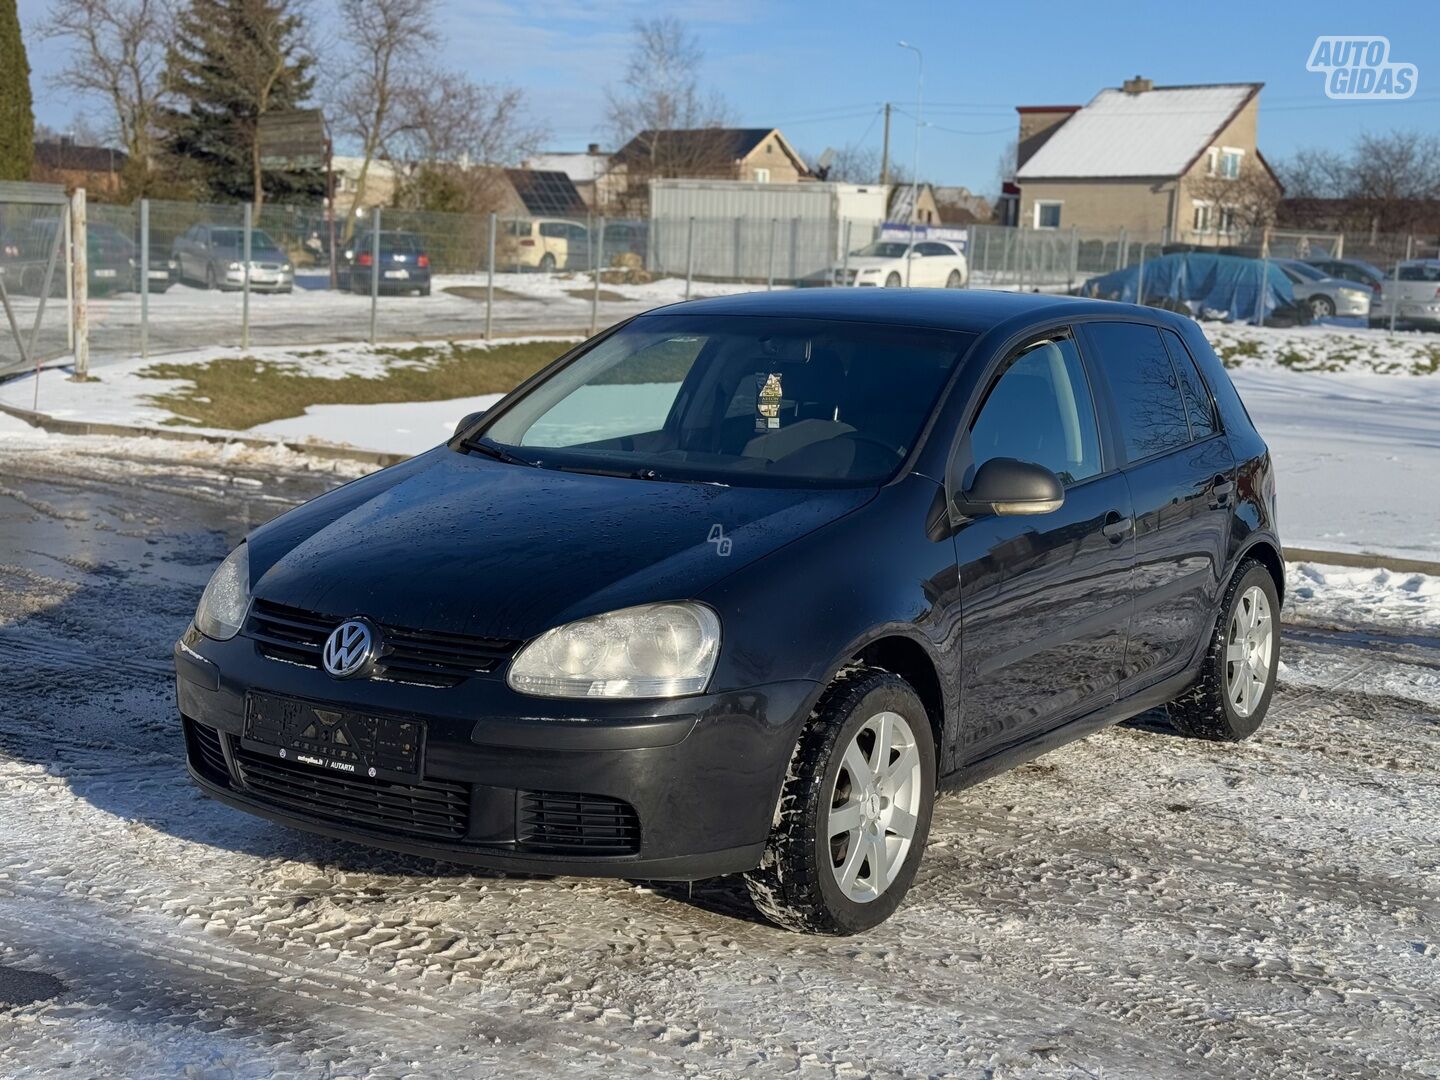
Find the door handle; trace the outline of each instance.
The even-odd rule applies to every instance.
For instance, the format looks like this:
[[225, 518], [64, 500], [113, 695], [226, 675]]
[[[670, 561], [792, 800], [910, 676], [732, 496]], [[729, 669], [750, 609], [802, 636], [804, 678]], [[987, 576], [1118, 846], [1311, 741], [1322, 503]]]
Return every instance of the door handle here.
[[1111, 510], [1107, 515], [1101, 531], [1112, 544], [1119, 544], [1130, 531], [1133, 525], [1133, 518], [1119, 514], [1119, 512]]
[[1225, 505], [1229, 498], [1234, 492], [1236, 488], [1236, 482], [1223, 476], [1216, 476], [1211, 485], [1212, 506], [1218, 507]]

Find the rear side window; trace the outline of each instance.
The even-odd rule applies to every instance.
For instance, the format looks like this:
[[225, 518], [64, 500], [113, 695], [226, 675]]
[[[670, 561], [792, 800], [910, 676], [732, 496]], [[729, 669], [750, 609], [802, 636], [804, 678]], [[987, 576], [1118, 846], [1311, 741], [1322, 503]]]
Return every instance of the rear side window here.
[[1131, 462], [1182, 447], [1191, 441], [1186, 406], [1177, 377], [1157, 328], [1141, 324], [1104, 322], [1089, 324], [1087, 333], [1095, 348], [1115, 405], [1126, 461]]
[[1191, 428], [1192, 437], [1197, 440], [1216, 434], [1219, 428], [1212, 399], [1194, 361], [1174, 331], [1162, 330], [1162, 337], [1169, 350], [1172, 361], [1177, 372]]
[[1101, 472], [1100, 448], [1091, 393], [1074, 343], [1069, 337], [1038, 342], [1024, 348], [997, 381], [984, 402], [970, 432], [975, 469], [993, 458], [1011, 458], [1045, 466], [1067, 484], [1076, 483]]

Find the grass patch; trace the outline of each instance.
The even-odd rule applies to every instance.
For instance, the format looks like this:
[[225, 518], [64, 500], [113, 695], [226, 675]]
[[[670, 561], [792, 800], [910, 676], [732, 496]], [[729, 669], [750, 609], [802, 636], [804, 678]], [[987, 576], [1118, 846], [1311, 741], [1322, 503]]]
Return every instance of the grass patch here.
[[[485, 286], [480, 286], [460, 285], [462, 286], [447, 286], [441, 291], [458, 297], [482, 303], [486, 302], [487, 290]], [[494, 287], [494, 298], [498, 300], [514, 300], [534, 302], [538, 302], [540, 298], [500, 287]]]
[[388, 362], [383, 374], [373, 377], [358, 375], [331, 377], [307, 373], [301, 365], [246, 357], [218, 359], [202, 364], [154, 364], [140, 372], [143, 377], [183, 381], [190, 384], [175, 391], [151, 396], [146, 400], [175, 414], [174, 423], [240, 431], [273, 420], [302, 415], [308, 406], [323, 404], [371, 404], [444, 400], [507, 391], [570, 348], [569, 342], [556, 341], [507, 344], [486, 348], [456, 343], [375, 352]]

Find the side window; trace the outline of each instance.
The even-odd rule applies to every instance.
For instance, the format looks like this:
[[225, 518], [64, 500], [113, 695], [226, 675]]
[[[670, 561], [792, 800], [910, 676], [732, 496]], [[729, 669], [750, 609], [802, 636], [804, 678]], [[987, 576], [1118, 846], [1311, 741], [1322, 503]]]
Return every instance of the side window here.
[[540, 235], [547, 238], [567, 238], [569, 226], [565, 223], [561, 222], [542, 222], [539, 227]]
[[1206, 438], [1216, 433], [1219, 429], [1213, 402], [1207, 387], [1193, 359], [1177, 334], [1169, 330], [1162, 330], [1162, 335], [1178, 375], [1193, 438], [1197, 440]]
[[1191, 440], [1186, 407], [1176, 374], [1156, 327], [1133, 323], [1090, 323], [1086, 332], [1094, 344], [1115, 404], [1127, 462], [1131, 462], [1184, 446]]
[[992, 458], [1011, 458], [1042, 465], [1056, 473], [1066, 485], [1076, 483], [1101, 472], [1101, 458], [1093, 400], [1074, 341], [1067, 336], [1037, 342], [1022, 349], [993, 385], [970, 431], [975, 469]]

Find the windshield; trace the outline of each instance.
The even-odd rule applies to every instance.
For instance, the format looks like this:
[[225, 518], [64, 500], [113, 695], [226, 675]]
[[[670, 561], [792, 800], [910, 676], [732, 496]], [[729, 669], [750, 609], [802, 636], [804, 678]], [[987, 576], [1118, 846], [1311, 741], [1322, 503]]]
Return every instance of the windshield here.
[[927, 415], [973, 335], [941, 330], [772, 318], [651, 316], [639, 318], [545, 380], [486, 425], [481, 434], [522, 460], [546, 466], [672, 479], [744, 484], [857, 486], [891, 477], [913, 447]]
[[1324, 272], [1308, 264], [1297, 262], [1284, 263], [1284, 268], [1291, 276], [1293, 280], [1320, 281], [1327, 277]]
[[856, 257], [901, 258], [905, 256], [909, 245], [903, 242], [883, 241], [876, 241], [852, 253]]
[[[243, 247], [244, 229], [211, 229], [211, 240], [216, 246], [239, 249]], [[262, 230], [251, 230], [251, 251], [262, 249], [276, 249], [278, 245]]]

